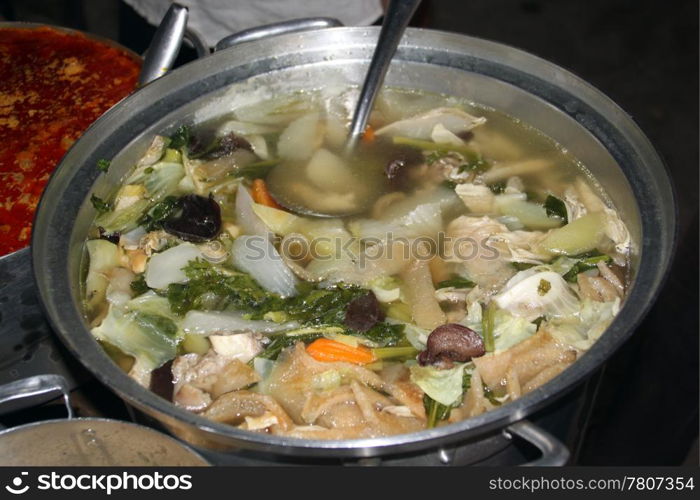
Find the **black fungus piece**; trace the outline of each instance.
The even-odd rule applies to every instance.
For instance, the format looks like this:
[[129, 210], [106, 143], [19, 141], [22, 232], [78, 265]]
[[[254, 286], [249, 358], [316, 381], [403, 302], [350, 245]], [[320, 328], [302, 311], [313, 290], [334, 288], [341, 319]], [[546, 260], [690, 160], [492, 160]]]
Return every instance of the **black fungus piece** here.
[[172, 371], [172, 360], [167, 362], [160, 367], [152, 371], [150, 383], [150, 390], [168, 401], [173, 401], [174, 383]]
[[102, 239], [106, 240], [112, 243], [117, 244], [119, 243], [120, 236], [120, 232], [107, 233], [101, 225], [98, 229], [99, 231], [99, 238]]
[[485, 352], [483, 340], [481, 336], [470, 328], [454, 323], [450, 323], [438, 327], [429, 334], [427, 342], [427, 349], [419, 354], [418, 361], [420, 365], [434, 365], [451, 367], [453, 362], [466, 362], [475, 357], [482, 356]]
[[180, 198], [179, 203], [181, 210], [179, 214], [167, 220], [163, 223], [163, 229], [170, 234], [174, 235], [186, 241], [195, 242], [201, 242], [208, 241], [214, 238], [219, 234], [221, 227], [221, 220], [220, 207], [210, 194], [208, 198], [192, 194]]
[[233, 133], [230, 133], [219, 139], [211, 151], [207, 152], [205, 156], [208, 159], [215, 159], [231, 155], [234, 152], [240, 149], [248, 150], [248, 151], [253, 152], [251, 144], [244, 138]]
[[354, 299], [348, 303], [345, 314], [345, 325], [354, 330], [360, 332], [366, 332], [384, 319], [384, 314], [376, 297], [373, 292], [369, 291], [368, 293]]

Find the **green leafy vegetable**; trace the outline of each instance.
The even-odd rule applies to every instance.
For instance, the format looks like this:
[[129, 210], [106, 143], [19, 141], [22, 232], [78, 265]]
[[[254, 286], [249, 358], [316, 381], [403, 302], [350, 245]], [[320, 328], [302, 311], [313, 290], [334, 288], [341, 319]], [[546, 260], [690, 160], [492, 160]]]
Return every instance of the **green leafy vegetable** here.
[[489, 402], [495, 406], [499, 406], [503, 403], [497, 399], [497, 397], [491, 389], [484, 383], [483, 382], [484, 396]]
[[423, 396], [423, 403], [426, 414], [426, 428], [434, 428], [439, 421], [446, 420], [449, 416], [451, 412], [452, 406], [442, 404], [436, 401], [426, 394]]
[[568, 224], [568, 219], [566, 207], [565, 203], [560, 199], [552, 195], [548, 195], [545, 201], [544, 206], [547, 216], [560, 218], [564, 223], [564, 224]]
[[581, 255], [575, 257], [580, 259], [572, 266], [570, 270], [563, 275], [563, 277], [566, 281], [575, 282], [577, 279], [578, 274], [593, 269], [597, 269], [597, 263], [600, 262], [608, 263], [612, 262], [612, 258], [610, 256], [596, 252], [591, 252]]
[[184, 314], [190, 310], [216, 310], [233, 309], [252, 313], [257, 319], [269, 311], [282, 310], [283, 301], [279, 295], [266, 291], [248, 274], [235, 271], [224, 272], [207, 261], [198, 259], [191, 262], [183, 269], [189, 280], [186, 284], [173, 283], [168, 286], [167, 295], [172, 311], [178, 314]]
[[146, 285], [145, 275], [144, 273], [140, 274], [131, 282], [130, 287], [135, 294], [137, 296], [141, 295], [149, 291], [151, 289]]
[[484, 341], [484, 347], [487, 352], [493, 352], [495, 348], [494, 327], [497, 307], [495, 302], [491, 301], [485, 309], [482, 321], [482, 333]]
[[510, 264], [515, 270], [520, 271], [526, 270], [538, 264], [522, 262], [511, 262]]
[[405, 325], [399, 324], [392, 324], [380, 322], [367, 331], [362, 333], [361, 336], [371, 341], [383, 346], [388, 347], [397, 345], [405, 336]]
[[229, 175], [236, 177], [241, 177], [249, 179], [265, 178], [271, 169], [280, 162], [280, 159], [269, 159], [252, 163], [237, 169]]
[[181, 149], [186, 148], [189, 144], [191, 136], [191, 132], [190, 127], [185, 125], [181, 125], [170, 137], [170, 142], [169, 147], [175, 149]]
[[482, 173], [486, 171], [490, 167], [489, 163], [479, 156], [478, 157], [460, 165], [458, 168], [458, 173], [469, 172]]
[[400, 346], [396, 347], [384, 347], [371, 349], [377, 359], [386, 359], [403, 360], [414, 359], [420, 351], [412, 346]]
[[505, 180], [501, 182], [498, 182], [491, 184], [488, 186], [491, 191], [495, 194], [503, 194], [505, 190], [506, 186]]
[[167, 197], [155, 205], [138, 220], [138, 224], [143, 227], [148, 232], [160, 229], [162, 229], [164, 223], [180, 206], [179, 198], [172, 196], [167, 196]]
[[432, 151], [432, 152], [428, 154], [425, 158], [427, 163], [431, 165], [441, 159], [448, 155], [450, 153], [447, 151]]
[[111, 211], [112, 210], [112, 206], [94, 194], [92, 194], [90, 200], [93, 206], [99, 215], [101, 215]]
[[157, 368], [177, 355], [177, 347], [181, 340], [181, 336], [178, 327], [172, 319], [160, 313], [163, 309], [160, 303], [163, 299], [154, 294], [151, 296], [139, 297], [128, 302], [124, 312], [112, 306], [100, 326], [92, 329], [93, 335], [99, 340], [107, 342], [134, 357], [139, 365], [147, 371]]
[[456, 275], [452, 278], [439, 282], [436, 287], [437, 289], [450, 287], [459, 288], [473, 288], [475, 285], [475, 283], [461, 276]]
[[297, 335], [276, 335], [267, 346], [256, 358], [276, 360], [283, 349], [294, 345], [298, 342], [303, 342], [307, 344], [323, 336], [323, 332], [319, 332]]
[[105, 159], [99, 159], [97, 163], [97, 167], [99, 171], [103, 172], [107, 172], [110, 166], [110, 161], [109, 161]]
[[426, 428], [434, 428], [438, 422], [449, 418], [452, 409], [459, 407], [462, 403], [463, 394], [470, 388], [471, 382], [471, 371], [464, 370], [462, 381], [462, 397], [458, 398], [455, 402], [450, 405], [443, 404], [431, 398], [428, 394], [424, 394], [423, 402], [426, 413]]

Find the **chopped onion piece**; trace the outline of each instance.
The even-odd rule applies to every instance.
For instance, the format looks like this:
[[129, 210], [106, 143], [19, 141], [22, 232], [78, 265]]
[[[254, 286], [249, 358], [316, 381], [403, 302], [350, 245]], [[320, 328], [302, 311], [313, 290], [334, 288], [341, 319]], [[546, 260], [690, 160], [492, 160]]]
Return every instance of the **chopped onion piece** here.
[[183, 330], [187, 333], [201, 335], [217, 335], [234, 334], [244, 332], [261, 332], [268, 333], [296, 327], [297, 323], [288, 323], [282, 324], [261, 320], [249, 320], [244, 318], [242, 314], [232, 312], [210, 311], [202, 311], [192, 310], [187, 313], [182, 324]]
[[297, 295], [298, 279], [284, 262], [281, 256], [267, 237], [248, 235], [234, 239], [231, 251], [234, 265], [239, 269], [250, 274], [262, 287], [271, 292], [276, 293], [284, 297]]
[[148, 264], [145, 274], [146, 283], [150, 288], [157, 289], [161, 289], [166, 287], [172, 283], [183, 283], [189, 280], [182, 269], [191, 261], [203, 257], [202, 251], [196, 246], [190, 243], [184, 243], [152, 256]]

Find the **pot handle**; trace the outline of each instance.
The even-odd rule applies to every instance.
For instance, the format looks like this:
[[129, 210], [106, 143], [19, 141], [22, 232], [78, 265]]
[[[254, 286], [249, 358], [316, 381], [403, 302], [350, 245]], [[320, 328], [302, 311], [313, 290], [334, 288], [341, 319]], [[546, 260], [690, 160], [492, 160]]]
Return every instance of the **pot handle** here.
[[68, 419], [72, 419], [74, 415], [70, 404], [68, 383], [62, 376], [49, 374], [38, 375], [22, 379], [0, 386], [0, 405], [21, 399], [35, 396], [52, 392], [61, 392], [67, 411]]
[[540, 450], [542, 454], [540, 458], [521, 465], [524, 466], [562, 466], [566, 464], [570, 456], [570, 453], [566, 446], [554, 436], [540, 427], [527, 420], [522, 420], [510, 425], [502, 431], [504, 436], [509, 439], [512, 439], [514, 435], [523, 439]]
[[327, 17], [313, 17], [307, 18], [295, 19], [266, 25], [244, 30], [226, 37], [219, 41], [215, 46], [214, 51], [223, 50], [238, 44], [284, 34], [326, 28], [344, 26], [338, 19]]

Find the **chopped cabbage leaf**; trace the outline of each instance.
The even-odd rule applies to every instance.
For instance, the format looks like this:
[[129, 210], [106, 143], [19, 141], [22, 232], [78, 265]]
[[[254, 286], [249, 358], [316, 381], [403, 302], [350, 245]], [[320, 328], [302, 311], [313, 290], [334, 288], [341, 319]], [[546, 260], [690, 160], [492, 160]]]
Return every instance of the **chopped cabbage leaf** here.
[[454, 368], [446, 369], [439, 369], [433, 366], [426, 366], [412, 365], [410, 368], [410, 377], [411, 381], [420, 387], [424, 393], [434, 400], [444, 405], [450, 406], [459, 400], [462, 396], [463, 392], [463, 379], [465, 364], [455, 364]]
[[149, 297], [145, 295], [127, 303], [126, 312], [110, 306], [109, 312], [100, 325], [92, 329], [92, 333], [98, 340], [109, 343], [135, 358], [138, 365], [144, 369], [151, 370], [159, 367], [176, 356], [179, 343], [182, 339], [182, 333], [177, 324], [171, 317], [154, 313], [163, 311], [162, 297]]

